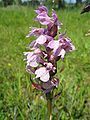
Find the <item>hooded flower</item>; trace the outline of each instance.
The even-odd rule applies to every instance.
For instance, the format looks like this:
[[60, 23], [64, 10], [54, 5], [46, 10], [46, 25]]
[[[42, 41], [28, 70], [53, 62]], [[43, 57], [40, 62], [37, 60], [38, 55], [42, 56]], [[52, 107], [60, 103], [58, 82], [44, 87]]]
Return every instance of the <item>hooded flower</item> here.
[[63, 36], [61, 36], [60, 35], [59, 40], [55, 41], [55, 40], [49, 42], [47, 48], [48, 46], [51, 50], [52, 48], [52, 53], [55, 58], [59, 57], [63, 59], [67, 51], [68, 52], [75, 50], [75, 48], [73, 44], [71, 43], [70, 39]]
[[34, 11], [38, 14], [45, 12], [43, 13], [48, 13], [48, 11], [47, 7], [46, 7], [42, 5], [40, 6], [39, 6], [37, 10]]
[[48, 13], [43, 13], [45, 12], [41, 13], [36, 17], [37, 22], [38, 21], [43, 25], [47, 25], [51, 23], [52, 21], [52, 19], [46, 14]]
[[61, 46], [66, 52], [70, 52], [74, 50], [75, 50], [75, 46], [71, 43], [71, 39], [67, 37], [61, 37], [60, 36], [59, 41], [62, 45]]
[[40, 49], [36, 49], [32, 52], [24, 52], [24, 54], [26, 57], [27, 62], [27, 66], [36, 67], [40, 64], [38, 63], [42, 63], [41, 55], [42, 57], [41, 50]]
[[31, 50], [33, 50], [39, 48], [40, 46], [41, 45], [45, 47], [46, 47], [49, 42], [53, 40], [53, 38], [47, 35], [40, 35], [37, 39], [31, 42], [29, 46]]
[[25, 37], [35, 36], [39, 36], [43, 34], [44, 34], [45, 29], [43, 28], [32, 28], [32, 29], [28, 35]]

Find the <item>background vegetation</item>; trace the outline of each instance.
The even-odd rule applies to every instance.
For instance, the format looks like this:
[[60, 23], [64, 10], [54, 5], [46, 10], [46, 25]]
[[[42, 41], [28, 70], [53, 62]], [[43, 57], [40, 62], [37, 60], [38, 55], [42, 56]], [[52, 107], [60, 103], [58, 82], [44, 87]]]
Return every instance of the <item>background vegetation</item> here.
[[[39, 91], [36, 90], [31, 86], [29, 78], [29, 74], [25, 72], [25, 62], [23, 61], [24, 55], [23, 57], [23, 52], [26, 51], [26, 47], [33, 39], [34, 38], [28, 39], [24, 38], [28, 34], [29, 28], [29, 26], [39, 26], [38, 23], [34, 22], [33, 19], [35, 15], [34, 10], [33, 8], [29, 7], [13, 6], [5, 8], [0, 8], [0, 120], [47, 120], [47, 114], [46, 103], [44, 94]], [[63, 24], [61, 32], [62, 31], [67, 30], [67, 35], [71, 38], [73, 43], [76, 47], [76, 51], [67, 55], [64, 61], [64, 63], [60, 62], [58, 62], [58, 72], [57, 76], [59, 77], [61, 83], [57, 89], [56, 88], [56, 93], [60, 92], [62, 89], [62, 93], [57, 99], [53, 100], [53, 120], [89, 120], [90, 118], [90, 63], [90, 36], [86, 37], [85, 34], [90, 28], [90, 14], [86, 14], [80, 15], [81, 8], [66, 8], [68, 9], [60, 10], [56, 11], [58, 15], [59, 19]], [[63, 63], [65, 68], [61, 75], [59, 71]]]
[[1, 6], [5, 6], [5, 7], [9, 5], [25, 5], [30, 6], [34, 5], [32, 6], [38, 5], [43, 3], [50, 6], [52, 5], [57, 8], [60, 9], [60, 8], [64, 8], [67, 4], [67, 3], [72, 4], [73, 4], [73, 3], [77, 6], [85, 2], [85, 3], [89, 3], [90, 1], [90, 0], [0, 0], [0, 4]]

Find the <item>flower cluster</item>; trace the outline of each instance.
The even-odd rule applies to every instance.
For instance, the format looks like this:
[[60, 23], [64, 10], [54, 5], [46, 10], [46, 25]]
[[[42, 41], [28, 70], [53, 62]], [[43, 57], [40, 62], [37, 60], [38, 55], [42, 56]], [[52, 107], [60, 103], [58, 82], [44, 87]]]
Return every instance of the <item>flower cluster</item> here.
[[[51, 18], [48, 14], [48, 10], [45, 6], [41, 6], [36, 10], [35, 11], [37, 15], [37, 16], [35, 19], [35, 21], [37, 21], [42, 25], [46, 27], [40, 28], [32, 28], [30, 32], [27, 36], [27, 37], [34, 36], [36, 37], [36, 41], [35, 39], [30, 45], [29, 44], [30, 50], [29, 52], [24, 52], [25, 57], [26, 55], [27, 66], [26, 64], [26, 69], [30, 74], [34, 74], [35, 76], [36, 77], [32, 80], [32, 84], [33, 84], [35, 88], [39, 89], [47, 93], [48, 92], [50, 92], [53, 88], [57, 87], [58, 83], [59, 83], [59, 79], [53, 76], [57, 73], [57, 61], [61, 59], [62, 60], [67, 52], [71, 52], [71, 51], [75, 50], [75, 48], [73, 44], [71, 42], [70, 38], [66, 37], [65, 34], [62, 34], [58, 32], [59, 28], [61, 27], [62, 23], [60, 23], [56, 14], [54, 10], [52, 10], [52, 13]], [[36, 82], [33, 81], [36, 80]], [[57, 37], [57, 41], [56, 39]]]

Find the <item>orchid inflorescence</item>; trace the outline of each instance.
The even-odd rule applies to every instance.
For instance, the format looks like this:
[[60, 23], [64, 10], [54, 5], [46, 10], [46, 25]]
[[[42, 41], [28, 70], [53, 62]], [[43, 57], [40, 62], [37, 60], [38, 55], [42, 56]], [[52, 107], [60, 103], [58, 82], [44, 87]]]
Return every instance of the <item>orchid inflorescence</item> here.
[[66, 37], [65, 34], [61, 34], [59, 31], [59, 30], [61, 27], [62, 23], [60, 23], [56, 14], [54, 10], [52, 10], [52, 14], [51, 18], [48, 14], [48, 10], [45, 6], [41, 5], [41, 7], [40, 5], [36, 11], [35, 9], [35, 11], [37, 15], [35, 19], [36, 22], [37, 20], [40, 24], [41, 25], [46, 27], [40, 28], [42, 27], [38, 28], [33, 27], [30, 32], [27, 36], [28, 37], [35, 36], [36, 38], [29, 46], [29, 52], [24, 52], [24, 54], [26, 57], [27, 64], [26, 67], [27, 72], [34, 75], [35, 77], [32, 79], [31, 80], [33, 85], [36, 89], [44, 91], [46, 93], [50, 92], [50, 91], [58, 86], [59, 82], [59, 80], [55, 75], [57, 72], [57, 61], [59, 60], [63, 60], [66, 53], [70, 52], [74, 50], [75, 50], [75, 48], [73, 44], [71, 42], [70, 38]]

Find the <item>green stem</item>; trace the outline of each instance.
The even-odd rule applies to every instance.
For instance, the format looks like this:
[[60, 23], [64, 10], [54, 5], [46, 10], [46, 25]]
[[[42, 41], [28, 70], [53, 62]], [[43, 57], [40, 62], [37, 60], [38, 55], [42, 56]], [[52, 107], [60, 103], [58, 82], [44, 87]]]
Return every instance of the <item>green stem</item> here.
[[49, 115], [49, 120], [52, 120], [52, 96], [51, 92], [50, 92], [46, 94], [47, 103], [47, 107]]

